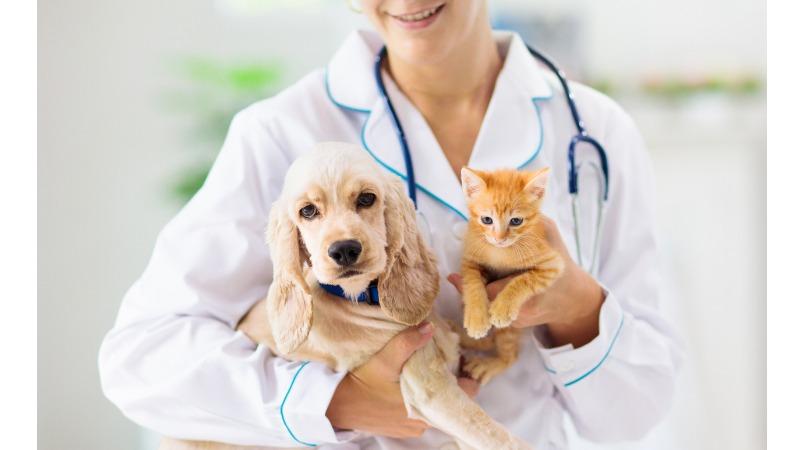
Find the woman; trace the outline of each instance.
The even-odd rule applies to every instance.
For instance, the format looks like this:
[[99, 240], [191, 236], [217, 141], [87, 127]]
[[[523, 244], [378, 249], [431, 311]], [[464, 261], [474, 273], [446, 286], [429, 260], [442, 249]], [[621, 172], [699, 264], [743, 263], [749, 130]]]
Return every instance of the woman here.
[[[402, 150], [373, 78], [374, 58], [385, 43], [388, 51], [381, 76], [408, 138], [419, 191], [418, 208], [430, 228], [430, 242], [438, 258], [444, 282], [436, 307], [442, 315], [460, 321], [459, 260], [467, 210], [456, 174], [466, 165], [479, 169], [551, 166], [553, 172], [544, 209], [549, 218], [549, 239], [569, 261], [564, 276], [546, 292], [529, 300], [515, 326], [528, 329], [518, 363], [479, 391], [476, 399], [491, 415], [539, 449], [567, 447], [563, 419], [569, 414], [581, 435], [597, 441], [631, 440], [642, 436], [666, 413], [680, 356], [670, 330], [659, 314], [653, 215], [653, 177], [643, 143], [630, 118], [610, 99], [575, 83], [573, 92], [590, 133], [605, 145], [611, 166], [610, 190], [597, 279], [573, 263], [573, 239], [561, 239], [561, 232], [571, 236], [574, 228], [566, 182], [566, 147], [575, 130], [562, 91], [552, 74], [535, 62], [517, 35], [491, 32], [485, 1], [435, 0], [364, 0], [360, 7], [378, 32], [357, 32], [350, 36], [324, 70], [315, 71], [275, 97], [253, 105], [236, 115], [221, 153], [201, 191], [161, 233], [147, 270], [126, 295], [116, 324], [101, 348], [100, 363], [104, 391], [129, 417], [144, 426], [176, 438], [265, 446], [330, 445], [324, 448], [436, 448], [449, 443], [447, 437], [406, 416], [395, 380], [404, 360], [430, 337], [429, 329], [411, 329], [399, 335], [357, 373], [334, 373], [316, 362], [302, 365], [277, 358], [248, 338], [258, 335], [261, 308], [254, 308], [237, 332], [239, 321], [265, 295], [271, 276], [269, 254], [262, 238], [269, 206], [280, 191], [287, 166], [317, 141], [356, 141], [388, 170], [405, 177]], [[463, 389], [476, 393], [475, 383], [461, 379]]]

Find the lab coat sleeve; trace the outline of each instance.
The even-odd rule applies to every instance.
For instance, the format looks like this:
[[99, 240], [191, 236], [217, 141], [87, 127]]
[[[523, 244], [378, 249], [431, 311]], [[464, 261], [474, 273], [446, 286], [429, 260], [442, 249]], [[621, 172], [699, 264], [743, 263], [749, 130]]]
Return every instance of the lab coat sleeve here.
[[547, 370], [557, 388], [556, 394], [571, 417], [579, 434], [588, 439], [603, 442], [638, 439], [653, 427], [666, 413], [671, 402], [676, 372], [682, 358], [682, 349], [672, 330], [659, 311], [659, 279], [657, 265], [654, 212], [654, 175], [642, 138], [629, 116], [614, 104], [602, 141], [609, 152], [610, 166], [610, 193], [601, 245], [599, 281], [607, 294], [599, 316], [599, 335], [589, 343], [575, 350], [571, 345], [549, 349], [539, 333], [535, 333]]
[[272, 273], [264, 232], [269, 205], [278, 194], [289, 162], [255, 114], [246, 109], [233, 120], [226, 141], [202, 189], [159, 234], [148, 268], [126, 294], [114, 326], [102, 343], [98, 359], [103, 391], [132, 421], [166, 436], [183, 439], [218, 441], [242, 445], [294, 447], [342, 440], [347, 433], [336, 434], [325, 415], [330, 399], [343, 375], [315, 362], [290, 362], [274, 356], [265, 346], [257, 346], [234, 328], [250, 307], [265, 296]]

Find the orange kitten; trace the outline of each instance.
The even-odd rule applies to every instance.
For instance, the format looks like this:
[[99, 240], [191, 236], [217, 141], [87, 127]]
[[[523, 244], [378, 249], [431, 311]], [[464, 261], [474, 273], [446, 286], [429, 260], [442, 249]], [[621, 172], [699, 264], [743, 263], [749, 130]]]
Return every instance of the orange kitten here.
[[[465, 238], [461, 272], [463, 278], [464, 326], [467, 333], [462, 344], [466, 347], [478, 350], [494, 350], [496, 355], [489, 357], [473, 357], [466, 360], [465, 368], [473, 378], [484, 384], [515, 362], [518, 354], [520, 331], [509, 326], [517, 317], [524, 302], [532, 296], [545, 290], [562, 272], [563, 262], [559, 254], [548, 245], [540, 219], [540, 208], [547, 182], [549, 167], [532, 172], [506, 169], [488, 172], [474, 170], [464, 167], [461, 172], [462, 186], [467, 199], [470, 218]], [[490, 282], [517, 273], [490, 304], [485, 285]], [[486, 336], [493, 324], [495, 329], [493, 334]]]

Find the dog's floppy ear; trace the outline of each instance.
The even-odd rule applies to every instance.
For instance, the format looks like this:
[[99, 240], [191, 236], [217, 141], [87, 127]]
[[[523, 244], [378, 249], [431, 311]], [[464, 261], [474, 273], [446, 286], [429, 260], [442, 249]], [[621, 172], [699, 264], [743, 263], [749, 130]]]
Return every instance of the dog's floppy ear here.
[[272, 204], [267, 231], [267, 239], [270, 247], [273, 266], [273, 280], [267, 296], [267, 314], [277, 351], [284, 356], [297, 349], [307, 338], [312, 322], [312, 306], [310, 290], [303, 276], [303, 263], [307, 257], [298, 229], [288, 216], [288, 207], [280, 200]]
[[418, 324], [430, 314], [433, 303], [439, 291], [439, 277], [435, 258], [424, 242], [418, 230], [415, 210], [412, 202], [405, 192], [405, 184], [393, 177], [388, 181], [385, 199], [385, 218], [387, 241], [387, 268], [379, 278], [380, 305], [384, 313], [398, 322], [409, 325]]

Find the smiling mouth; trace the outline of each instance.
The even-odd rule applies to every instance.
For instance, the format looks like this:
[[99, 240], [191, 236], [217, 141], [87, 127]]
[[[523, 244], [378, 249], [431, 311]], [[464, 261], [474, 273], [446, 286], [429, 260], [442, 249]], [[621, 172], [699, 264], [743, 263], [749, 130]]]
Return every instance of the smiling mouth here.
[[413, 13], [398, 15], [388, 14], [392, 17], [402, 22], [409, 23], [413, 23], [425, 21], [425, 20], [437, 15], [444, 8], [445, 4], [443, 2], [442, 4], [420, 11]]

